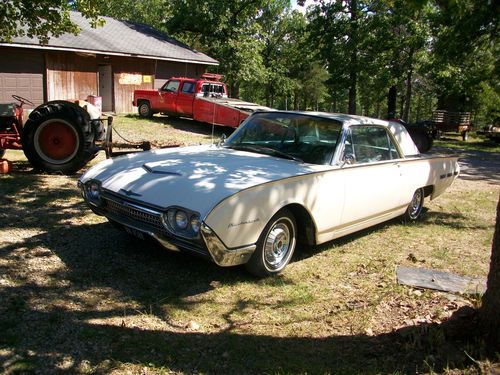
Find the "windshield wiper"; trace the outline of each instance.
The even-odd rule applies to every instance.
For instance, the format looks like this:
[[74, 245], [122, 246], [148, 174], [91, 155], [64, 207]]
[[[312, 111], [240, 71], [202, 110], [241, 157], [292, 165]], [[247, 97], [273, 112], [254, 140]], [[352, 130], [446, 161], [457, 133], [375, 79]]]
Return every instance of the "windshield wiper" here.
[[224, 147], [233, 149], [253, 152], [269, 154], [287, 159], [292, 160], [299, 162], [303, 162], [303, 160], [290, 154], [284, 152], [273, 148], [259, 145], [251, 144], [238, 144], [234, 145], [224, 145]]

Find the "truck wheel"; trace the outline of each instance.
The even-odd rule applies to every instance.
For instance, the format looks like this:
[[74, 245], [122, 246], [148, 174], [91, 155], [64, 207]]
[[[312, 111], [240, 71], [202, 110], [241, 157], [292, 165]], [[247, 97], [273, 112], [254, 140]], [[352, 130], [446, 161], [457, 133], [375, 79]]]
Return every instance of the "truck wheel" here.
[[66, 101], [51, 101], [34, 109], [24, 127], [22, 137], [23, 151], [30, 162], [35, 169], [50, 172], [60, 172], [64, 174], [72, 174], [79, 170], [96, 155], [94, 128], [87, 112], [77, 105]]
[[138, 111], [140, 117], [144, 118], [148, 118], [152, 117], [153, 114], [149, 103], [147, 102], [142, 102], [139, 104]]
[[259, 277], [264, 277], [277, 274], [284, 269], [291, 259], [295, 249], [297, 241], [297, 226], [293, 214], [287, 209], [283, 209], [274, 215], [264, 229], [259, 238], [256, 249], [249, 260], [245, 265], [246, 269], [252, 274]]

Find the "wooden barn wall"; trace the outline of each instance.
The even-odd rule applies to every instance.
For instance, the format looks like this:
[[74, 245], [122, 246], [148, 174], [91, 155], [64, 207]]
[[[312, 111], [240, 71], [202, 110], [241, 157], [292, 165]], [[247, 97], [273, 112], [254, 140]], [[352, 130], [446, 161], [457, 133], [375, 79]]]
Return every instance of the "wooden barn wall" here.
[[201, 76], [206, 70], [206, 65], [190, 64], [186, 63], [163, 61], [157, 61], [155, 80], [154, 84], [154, 88], [157, 89], [161, 87], [169, 78], [174, 77], [189, 77], [196, 78]]
[[134, 90], [139, 89], [152, 89], [154, 82], [154, 74], [155, 60], [127, 58], [128, 57], [110, 57], [110, 64], [112, 67], [114, 91], [114, 108], [116, 113], [129, 113], [134, 111], [132, 104]]
[[97, 65], [95, 56], [82, 56], [75, 53], [59, 52], [50, 52], [46, 54], [47, 77], [47, 94], [48, 100], [71, 99], [84, 99], [89, 95], [98, 95]]
[[84, 55], [71, 52], [45, 52], [46, 68], [46, 80], [47, 100], [72, 99], [85, 99], [89, 95], [101, 95], [99, 87], [99, 66], [108, 64], [111, 68], [111, 88], [114, 113], [130, 113], [135, 111], [132, 105], [134, 89], [151, 89], [161, 87], [168, 78], [175, 76], [199, 77], [207, 70], [205, 65], [190, 64], [115, 56], [91, 55]]

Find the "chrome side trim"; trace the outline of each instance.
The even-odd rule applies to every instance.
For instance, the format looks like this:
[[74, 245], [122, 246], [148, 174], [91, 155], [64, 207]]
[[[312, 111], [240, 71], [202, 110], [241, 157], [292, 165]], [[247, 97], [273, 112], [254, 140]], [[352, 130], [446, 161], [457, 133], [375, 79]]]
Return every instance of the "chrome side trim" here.
[[238, 248], [230, 249], [226, 247], [211, 228], [203, 222], [200, 231], [207, 248], [212, 258], [217, 265], [225, 267], [239, 265], [247, 263], [256, 248], [256, 245], [251, 245]]

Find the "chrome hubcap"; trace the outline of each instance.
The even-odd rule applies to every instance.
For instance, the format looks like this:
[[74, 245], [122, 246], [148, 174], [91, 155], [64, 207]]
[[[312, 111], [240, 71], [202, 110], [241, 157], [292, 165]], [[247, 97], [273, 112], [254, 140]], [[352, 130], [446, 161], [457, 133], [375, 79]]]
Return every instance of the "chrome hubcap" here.
[[289, 226], [282, 222], [279, 222], [274, 225], [268, 233], [265, 243], [264, 252], [264, 257], [266, 262], [271, 269], [278, 269], [281, 265], [285, 263], [289, 254], [291, 249], [293, 249], [294, 239], [291, 235]]
[[417, 190], [414, 195], [412, 200], [410, 204], [409, 215], [412, 219], [415, 219], [419, 214], [422, 207], [422, 198], [423, 200], [422, 192], [421, 190]]

